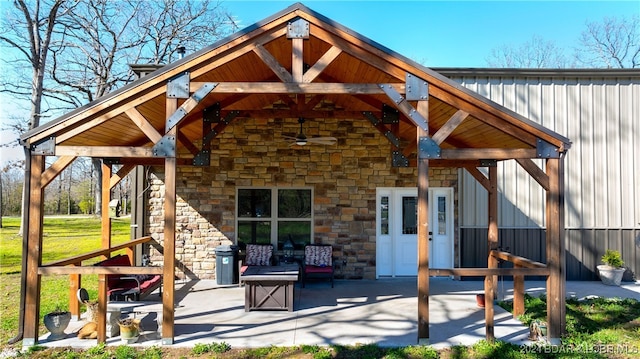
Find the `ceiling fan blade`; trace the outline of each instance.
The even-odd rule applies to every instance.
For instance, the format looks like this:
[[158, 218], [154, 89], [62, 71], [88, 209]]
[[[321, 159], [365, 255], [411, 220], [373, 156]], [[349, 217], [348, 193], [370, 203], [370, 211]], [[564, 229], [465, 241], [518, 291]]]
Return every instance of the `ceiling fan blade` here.
[[337, 141], [337, 139], [333, 137], [314, 137], [308, 139], [308, 142], [316, 144], [329, 145], [334, 145]]

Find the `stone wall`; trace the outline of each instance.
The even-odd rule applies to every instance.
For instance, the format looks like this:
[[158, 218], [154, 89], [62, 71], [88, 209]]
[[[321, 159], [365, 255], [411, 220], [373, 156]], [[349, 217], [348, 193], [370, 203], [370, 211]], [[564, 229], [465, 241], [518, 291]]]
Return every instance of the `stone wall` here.
[[[235, 243], [235, 196], [237, 186], [274, 187], [310, 186], [314, 188], [314, 241], [332, 244], [337, 261], [336, 277], [350, 279], [374, 279], [376, 254], [375, 212], [377, 187], [417, 187], [417, 169], [391, 167], [391, 144], [366, 120], [311, 119], [303, 125], [306, 136], [333, 136], [338, 138], [338, 144], [331, 146], [318, 145], [292, 146], [283, 139], [283, 135], [295, 136], [300, 127], [295, 119], [237, 119], [212, 141], [211, 162], [210, 167], [179, 166], [177, 182], [177, 209], [176, 260], [183, 268], [176, 274], [208, 279], [215, 278], [215, 247], [223, 243]], [[164, 192], [161, 169], [156, 167], [148, 196], [150, 209], [148, 228], [152, 237], [161, 242], [163, 238], [162, 196]], [[430, 173], [430, 185], [434, 187], [457, 187], [457, 169], [431, 168]], [[162, 258], [158, 252], [152, 254], [152, 262], [160, 262]]]

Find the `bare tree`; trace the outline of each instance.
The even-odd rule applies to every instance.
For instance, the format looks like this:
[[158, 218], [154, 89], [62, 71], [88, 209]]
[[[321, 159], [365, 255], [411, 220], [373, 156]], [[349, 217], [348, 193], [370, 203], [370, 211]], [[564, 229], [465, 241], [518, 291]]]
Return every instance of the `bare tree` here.
[[606, 17], [600, 22], [588, 22], [586, 30], [582, 32], [580, 39], [580, 47], [576, 51], [576, 58], [584, 67], [629, 68], [635, 68], [640, 67], [640, 16], [637, 15], [629, 17], [624, 17], [619, 19], [614, 17]]
[[535, 36], [518, 47], [504, 44], [497, 48], [492, 49], [490, 54], [486, 61], [490, 67], [517, 68], [558, 68], [567, 67], [568, 63], [562, 49], [557, 46], [553, 41], [548, 41], [538, 36]]
[[[227, 33], [232, 23], [231, 18], [218, 4], [208, 0], [192, 1], [165, 0], [161, 2], [154, 1], [126, 0], [116, 2], [108, 0], [84, 0], [72, 9], [70, 16], [64, 19], [63, 25], [59, 30], [60, 44], [52, 49], [53, 61], [50, 76], [57, 83], [58, 99], [73, 108], [94, 100], [134, 79], [127, 63], [167, 63], [176, 57], [176, 50], [182, 45], [198, 48]], [[101, 200], [101, 160], [95, 159], [93, 164], [97, 179], [95, 183], [95, 213], [100, 214], [102, 205]]]

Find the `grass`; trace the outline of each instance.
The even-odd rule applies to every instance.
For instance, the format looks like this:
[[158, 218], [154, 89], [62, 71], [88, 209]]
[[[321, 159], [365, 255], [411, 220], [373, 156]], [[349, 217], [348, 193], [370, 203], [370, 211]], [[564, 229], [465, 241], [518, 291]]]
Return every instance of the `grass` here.
[[[455, 346], [445, 349], [437, 350], [429, 346], [412, 346], [397, 348], [380, 347], [376, 345], [328, 346], [265, 347], [252, 349], [232, 348], [226, 343], [199, 344], [191, 348], [156, 347], [140, 348], [125, 346], [108, 347], [99, 345], [86, 350], [77, 350], [69, 348], [47, 348], [36, 346], [20, 353], [20, 357], [39, 358], [127, 358], [131, 359], [178, 358], [303, 358], [308, 359], [353, 358], [382, 358], [391, 359], [432, 358], [456, 359], [473, 358], [578, 358], [582, 359], [599, 358], [640, 358], [640, 301], [632, 299], [604, 299], [600, 298], [583, 301], [567, 300], [567, 334], [560, 347], [542, 346], [523, 347], [500, 341], [491, 342], [481, 341], [471, 346]], [[19, 218], [3, 218], [4, 228], [0, 229], [0, 288], [4, 294], [0, 298], [0, 348], [6, 347], [6, 341], [17, 333], [22, 241], [18, 235]], [[44, 222], [43, 263], [91, 251], [100, 248], [100, 220], [92, 217], [77, 217], [71, 218], [47, 217]], [[59, 306], [68, 306], [68, 276], [43, 276], [42, 289], [41, 315]], [[546, 298], [527, 296], [525, 298], [525, 314], [519, 318], [526, 326], [536, 320], [546, 320]], [[113, 243], [118, 244], [129, 240], [129, 219], [115, 219], [112, 223]], [[97, 276], [82, 276], [82, 285], [87, 289], [93, 299], [97, 294]], [[500, 302], [502, 306], [511, 312], [512, 302]]]
[[[0, 344], [4, 345], [8, 340], [17, 334], [19, 311], [19, 297], [22, 254], [22, 237], [18, 235], [20, 222], [20, 217], [3, 217], [3, 226], [0, 230], [0, 293], [4, 293], [0, 298]], [[45, 217], [43, 227], [42, 262], [45, 263], [100, 249], [101, 237], [101, 223], [99, 218], [83, 216], [73, 217]], [[40, 317], [56, 308], [68, 308], [69, 300], [68, 296], [69, 280], [68, 276], [43, 276], [41, 282], [41, 298], [47, 298], [41, 301]], [[126, 218], [112, 219], [112, 244], [124, 243], [130, 239], [130, 220]], [[87, 289], [92, 298], [97, 297], [97, 275], [84, 275], [82, 279], [82, 286]], [[100, 260], [97, 258], [84, 263], [89, 264]], [[44, 327], [40, 319], [41, 327], [39, 332], [44, 333]]]

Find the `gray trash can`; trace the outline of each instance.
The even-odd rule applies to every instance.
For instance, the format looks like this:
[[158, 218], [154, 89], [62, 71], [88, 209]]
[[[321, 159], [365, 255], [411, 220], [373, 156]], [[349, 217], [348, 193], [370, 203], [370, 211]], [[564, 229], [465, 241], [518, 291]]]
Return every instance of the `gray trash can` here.
[[215, 248], [216, 258], [216, 280], [218, 285], [224, 285], [237, 284], [239, 280], [239, 269], [237, 264], [238, 260], [238, 247], [235, 245], [221, 245]]

